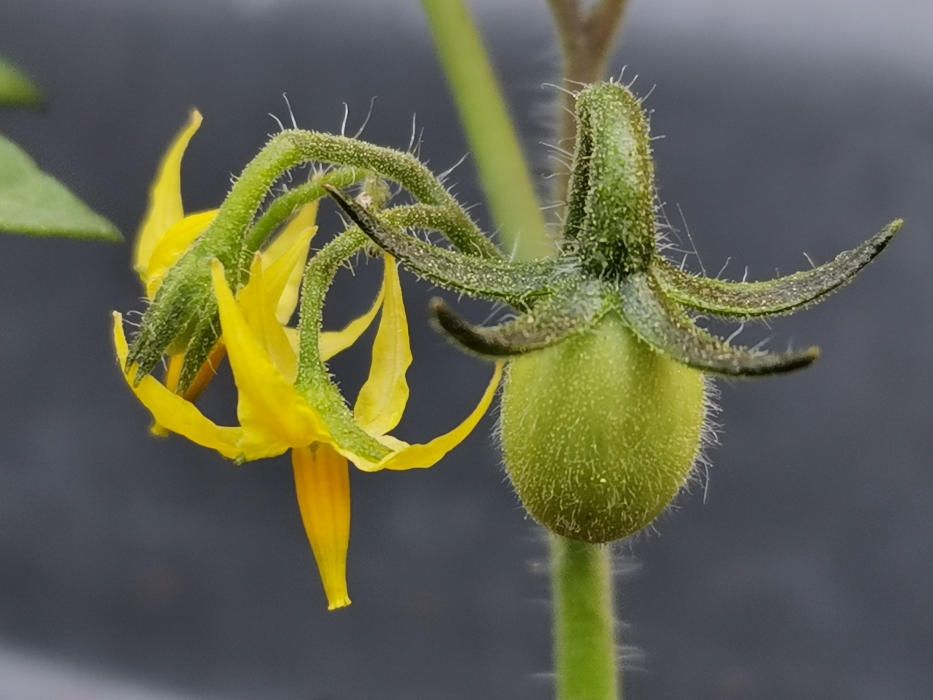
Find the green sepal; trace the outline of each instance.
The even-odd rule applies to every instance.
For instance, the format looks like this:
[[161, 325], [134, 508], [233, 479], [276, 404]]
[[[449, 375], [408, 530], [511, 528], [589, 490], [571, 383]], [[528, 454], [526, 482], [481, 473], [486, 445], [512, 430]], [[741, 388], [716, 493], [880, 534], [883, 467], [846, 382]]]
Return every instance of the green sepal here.
[[842, 252], [832, 261], [814, 268], [771, 280], [758, 282], [733, 282], [697, 276], [678, 269], [663, 259], [656, 259], [651, 269], [665, 293], [680, 303], [702, 312], [722, 317], [741, 318], [767, 317], [788, 313], [805, 306], [817, 303], [853, 280], [856, 275], [879, 255], [903, 225], [903, 220], [897, 219], [855, 249]]
[[457, 314], [440, 298], [432, 300], [431, 307], [435, 323], [454, 340], [466, 349], [479, 355], [494, 358], [514, 356], [545, 348], [562, 341], [571, 336], [589, 330], [611, 307], [600, 283], [588, 282], [575, 287], [571, 286], [557, 290], [554, 295], [537, 301], [531, 310], [510, 321], [494, 327], [481, 327], [470, 324]]
[[481, 298], [503, 300], [514, 305], [525, 305], [535, 297], [547, 294], [547, 290], [559, 285], [564, 272], [560, 263], [552, 258], [525, 262], [512, 262], [481, 258], [434, 246], [391, 226], [371, 213], [364, 207], [334, 188], [326, 187], [331, 195], [351, 220], [379, 246], [403, 262], [420, 276], [443, 287]]
[[645, 269], [655, 254], [655, 183], [648, 120], [641, 103], [627, 87], [611, 82], [590, 85], [579, 92], [576, 99], [577, 143], [573, 164], [565, 230], [568, 240], [572, 240], [584, 268], [594, 276], [615, 278]]
[[41, 106], [43, 99], [39, 90], [33, 82], [18, 68], [7, 60], [0, 58], [0, 107], [36, 107]]
[[41, 171], [31, 157], [16, 144], [0, 135], [0, 231], [38, 237], [62, 237], [110, 242], [122, 242], [122, 236], [113, 224], [93, 211], [57, 180]]
[[338, 270], [350, 259], [369, 245], [369, 239], [359, 231], [351, 230], [343, 233], [331, 241], [312, 257], [306, 268], [302, 284], [299, 329], [299, 357], [296, 387], [320, 413], [329, 431], [341, 446], [376, 463], [388, 454], [389, 450], [360, 427], [320, 355], [319, 344], [323, 320], [323, 306], [326, 295]]
[[[183, 375], [179, 383], [179, 391], [184, 391], [198, 371], [190, 366], [199, 360], [198, 369], [206, 358], [219, 336], [219, 322], [216, 303], [211, 286], [210, 263], [216, 257], [228, 272], [228, 281], [232, 289], [239, 289], [240, 281], [236, 275], [239, 241], [209, 235], [205, 233], [167, 274], [150, 306], [146, 309], [138, 332], [130, 344], [126, 366], [138, 365], [137, 381], [154, 370], [160, 363], [165, 353], [184, 350], [186, 354]], [[199, 341], [193, 346], [189, 345], [196, 337]]]
[[816, 347], [781, 354], [760, 352], [733, 346], [699, 328], [682, 312], [664, 299], [655, 280], [644, 272], [628, 276], [619, 283], [619, 295], [623, 317], [638, 337], [658, 351], [683, 364], [700, 370], [728, 376], [757, 376], [781, 373], [805, 367], [818, 358], [820, 352]]
[[202, 312], [198, 317], [187, 341], [182, 369], [179, 377], [178, 386], [180, 391], [188, 390], [212, 352], [220, 338], [220, 323], [216, 299], [211, 292], [204, 299]]

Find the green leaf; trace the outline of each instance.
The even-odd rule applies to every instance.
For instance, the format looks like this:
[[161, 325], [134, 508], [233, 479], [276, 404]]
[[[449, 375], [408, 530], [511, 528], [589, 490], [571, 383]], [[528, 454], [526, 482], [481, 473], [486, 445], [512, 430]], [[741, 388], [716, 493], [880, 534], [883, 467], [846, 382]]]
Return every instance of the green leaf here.
[[58, 181], [41, 171], [30, 157], [14, 143], [0, 136], [0, 232], [15, 233], [33, 236], [54, 236], [113, 242], [122, 242], [122, 236], [112, 223], [95, 213]]
[[41, 105], [42, 97], [38, 89], [26, 75], [16, 67], [0, 57], [0, 107], [13, 106], [24, 106], [33, 107]]

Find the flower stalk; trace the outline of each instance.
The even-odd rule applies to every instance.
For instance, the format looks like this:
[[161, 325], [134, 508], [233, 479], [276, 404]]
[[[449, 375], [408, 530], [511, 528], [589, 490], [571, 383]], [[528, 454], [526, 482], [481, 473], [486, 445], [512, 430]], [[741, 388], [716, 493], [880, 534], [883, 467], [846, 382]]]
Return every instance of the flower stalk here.
[[615, 700], [621, 696], [621, 687], [616, 668], [615, 623], [613, 615], [613, 592], [611, 553], [607, 546], [589, 544], [554, 535], [550, 538], [551, 558], [551, 571], [554, 606], [554, 651], [558, 700]]

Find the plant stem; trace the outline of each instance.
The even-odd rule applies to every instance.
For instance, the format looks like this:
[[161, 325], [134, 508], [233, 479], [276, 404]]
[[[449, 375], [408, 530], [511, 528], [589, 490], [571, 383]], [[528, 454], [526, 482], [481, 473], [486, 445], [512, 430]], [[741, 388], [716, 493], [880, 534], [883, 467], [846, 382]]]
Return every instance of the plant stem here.
[[519, 258], [541, 257], [551, 254], [553, 249], [546, 234], [545, 220], [517, 135], [482, 41], [472, 17], [463, 0], [421, 0], [452, 92], [478, 168], [480, 178], [494, 219], [507, 247], [515, 249]]
[[551, 539], [552, 578], [554, 609], [554, 649], [558, 700], [616, 700], [621, 697], [621, 684], [617, 672], [610, 552], [608, 547], [581, 542], [553, 535]]

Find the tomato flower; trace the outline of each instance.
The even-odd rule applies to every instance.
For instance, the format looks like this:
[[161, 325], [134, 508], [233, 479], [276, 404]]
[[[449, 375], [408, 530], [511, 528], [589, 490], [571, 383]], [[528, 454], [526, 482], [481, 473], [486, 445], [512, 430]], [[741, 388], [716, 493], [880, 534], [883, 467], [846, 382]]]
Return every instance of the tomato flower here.
[[[412, 360], [405, 311], [395, 261], [386, 255], [383, 288], [371, 310], [342, 330], [320, 336], [321, 356], [326, 359], [354, 342], [379, 312], [380, 320], [374, 341], [370, 373], [357, 398], [352, 421], [384, 448], [378, 460], [369, 452], [362, 454], [338, 437], [347, 427], [340, 416], [328, 415], [295, 386], [298, 364], [296, 332], [281, 323], [275, 309], [296, 259], [300, 259], [303, 241], [299, 240], [279, 260], [264, 266], [263, 253], [254, 258], [249, 281], [235, 299], [219, 262], [212, 264], [213, 290], [218, 303], [222, 333], [238, 392], [238, 426], [219, 426], [204, 415], [190, 400], [176, 394], [151, 376], [137, 377], [135, 365], [125, 370], [126, 382], [160, 425], [232, 460], [247, 461], [277, 456], [290, 449], [300, 510], [331, 610], [349, 605], [346, 576], [350, 515], [349, 462], [364, 472], [431, 467], [469, 435], [490, 406], [502, 373], [499, 366], [476, 408], [454, 429], [424, 444], [409, 444], [387, 434], [401, 419], [409, 397], [406, 374]], [[127, 346], [119, 313], [114, 315], [114, 339], [121, 367], [126, 363]]]

